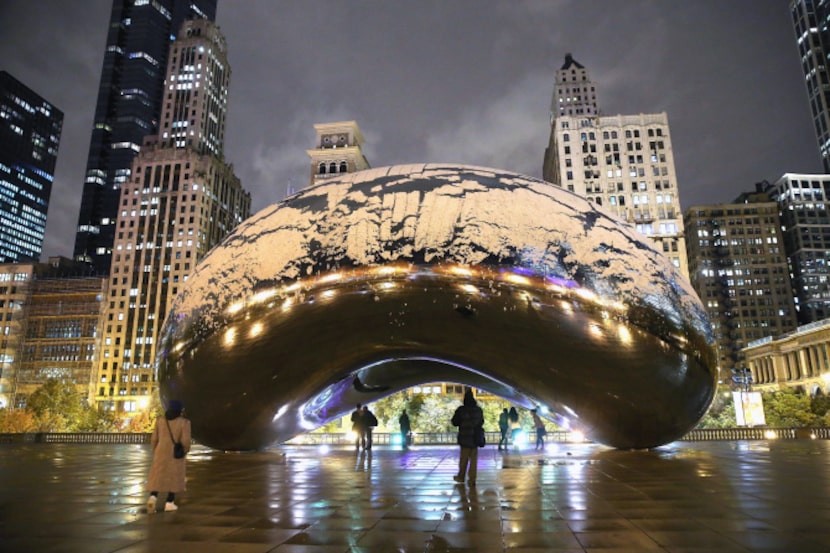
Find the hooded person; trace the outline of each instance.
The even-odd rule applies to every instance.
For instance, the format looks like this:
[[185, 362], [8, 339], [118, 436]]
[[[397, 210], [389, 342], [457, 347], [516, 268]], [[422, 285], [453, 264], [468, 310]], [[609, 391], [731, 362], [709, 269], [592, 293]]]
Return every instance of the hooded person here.
[[[175, 494], [186, 490], [186, 454], [191, 448], [191, 422], [183, 416], [184, 405], [178, 400], [170, 400], [164, 415], [158, 417], [151, 438], [153, 458], [147, 484], [150, 494], [147, 503], [148, 514], [155, 512], [159, 490], [168, 492], [165, 504], [164, 511], [174, 511], [179, 508], [175, 503]], [[181, 445], [182, 455], [179, 459], [174, 453], [177, 443]]]
[[451, 420], [451, 424], [458, 427], [457, 441], [460, 447], [459, 466], [459, 471], [454, 477], [454, 481], [463, 483], [466, 476], [469, 486], [476, 485], [478, 448], [484, 445], [480, 439], [483, 434], [483, 411], [477, 404], [471, 389], [466, 388], [462, 406], [457, 408]]

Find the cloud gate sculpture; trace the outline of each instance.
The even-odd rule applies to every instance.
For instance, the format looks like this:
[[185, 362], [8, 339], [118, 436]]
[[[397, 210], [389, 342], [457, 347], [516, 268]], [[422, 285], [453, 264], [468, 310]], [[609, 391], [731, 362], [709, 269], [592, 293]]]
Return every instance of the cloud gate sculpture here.
[[490, 168], [437, 164], [423, 164], [381, 168], [330, 178], [252, 216], [203, 259], [176, 300], [165, 323], [157, 366], [162, 398], [184, 400], [196, 439], [213, 448], [232, 450], [256, 449], [289, 439], [349, 412], [357, 402], [367, 403], [414, 385], [439, 381], [458, 382], [486, 390], [526, 409], [541, 405], [553, 421], [582, 431], [590, 439], [617, 448], [648, 448], [679, 439], [699, 421], [711, 403], [716, 383], [715, 357], [706, 313], [688, 282], [648, 240], [581, 197], [534, 178]]

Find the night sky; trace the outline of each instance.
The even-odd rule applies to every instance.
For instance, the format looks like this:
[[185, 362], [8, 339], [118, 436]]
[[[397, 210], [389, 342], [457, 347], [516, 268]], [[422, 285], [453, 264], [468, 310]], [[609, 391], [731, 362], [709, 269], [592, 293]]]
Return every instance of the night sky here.
[[[667, 112], [669, 118], [682, 206], [728, 202], [763, 179], [773, 181], [786, 172], [812, 173], [821, 171], [787, 0], [611, 0], [588, 2], [581, 0], [423, 0], [416, 2], [389, 0], [219, 0], [217, 22], [227, 38], [232, 72], [225, 154], [252, 197], [252, 212], [282, 199], [290, 188], [299, 189], [308, 184], [310, 165], [306, 150], [314, 147], [314, 123], [356, 119], [365, 137], [364, 151], [373, 167], [418, 162], [453, 162], [495, 167], [539, 177], [549, 134], [549, 111], [555, 73], [569, 52], [590, 71], [603, 115]], [[111, 6], [111, 0], [0, 0], [0, 69], [4, 69], [63, 111], [65, 116], [42, 261], [49, 255], [71, 256]]]

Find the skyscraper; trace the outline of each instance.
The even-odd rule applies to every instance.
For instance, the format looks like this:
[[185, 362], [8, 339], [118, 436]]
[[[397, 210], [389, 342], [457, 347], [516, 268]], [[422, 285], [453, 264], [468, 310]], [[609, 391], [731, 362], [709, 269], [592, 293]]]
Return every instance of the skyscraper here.
[[164, 90], [163, 86], [169, 48], [185, 19], [200, 18], [215, 20], [217, 0], [113, 0], [109, 29], [95, 113], [74, 249], [74, 259], [92, 261], [98, 274], [106, 274], [110, 267], [120, 189], [131, 178], [131, 165], [143, 142], [144, 137], [158, 132]]
[[[13, 367], [13, 406], [19, 408], [27, 406], [29, 396], [50, 378], [57, 378], [73, 386], [84, 402], [89, 401], [97, 369], [96, 361], [101, 342], [102, 306], [106, 298], [107, 277], [87, 275], [88, 265], [59, 257], [50, 257], [49, 263], [0, 265], [0, 275], [13, 273], [18, 293], [24, 296], [12, 310], [12, 319], [18, 322], [11, 325], [7, 344], [0, 342], [4, 359], [10, 359]], [[27, 275], [28, 267], [34, 267], [31, 276]], [[13, 335], [16, 328], [21, 330], [18, 335]]]
[[683, 222], [668, 119], [666, 113], [630, 115], [600, 116], [597, 104], [597, 91], [585, 68], [568, 55], [565, 64], [557, 71], [551, 111], [551, 132], [543, 166], [543, 179], [584, 196], [590, 201], [602, 206], [620, 219], [634, 224], [639, 232], [653, 241], [683, 274], [688, 274]]
[[799, 324], [806, 324], [830, 317], [830, 224], [830, 208], [830, 175], [818, 174], [798, 174], [786, 173], [774, 183], [773, 199], [778, 203], [785, 250], [788, 258], [798, 317]]
[[830, 71], [828, 67], [828, 59], [830, 59], [830, 0], [790, 0], [790, 10], [800, 58], [805, 78], [805, 83], [820, 154], [825, 173], [830, 173]]
[[568, 53], [562, 66], [555, 74], [555, 84], [551, 106], [551, 123], [555, 117], [569, 115], [599, 116], [599, 112], [596, 87], [590, 79], [587, 69], [572, 58], [572, 54]]
[[104, 408], [128, 414], [143, 409], [158, 388], [154, 364], [160, 330], [174, 298], [200, 259], [214, 246], [250, 214], [250, 197], [223, 158], [223, 142], [230, 72], [225, 39], [215, 25], [206, 19], [186, 21], [170, 50], [160, 128], [157, 137], [147, 139], [132, 163], [129, 179], [122, 185], [115, 223], [116, 231], [110, 275], [110, 289], [105, 308], [102, 351], [98, 367], [95, 400]]
[[26, 330], [26, 310], [31, 294], [31, 283], [33, 276], [35, 263], [9, 263], [0, 265], [0, 314], [0, 369], [0, 408], [15, 407], [15, 394], [17, 375], [17, 361], [22, 355], [21, 346]]
[[37, 261], [42, 251], [47, 216], [63, 121], [63, 113], [5, 71], [0, 71], [0, 263], [23, 261]]
[[708, 206], [693, 206], [683, 214], [687, 238], [690, 280], [708, 312], [717, 344], [720, 369], [725, 372], [744, 365], [742, 349], [752, 341], [796, 330], [797, 323], [787, 260], [784, 247], [777, 205], [760, 185], [755, 193], [742, 194], [734, 203]]

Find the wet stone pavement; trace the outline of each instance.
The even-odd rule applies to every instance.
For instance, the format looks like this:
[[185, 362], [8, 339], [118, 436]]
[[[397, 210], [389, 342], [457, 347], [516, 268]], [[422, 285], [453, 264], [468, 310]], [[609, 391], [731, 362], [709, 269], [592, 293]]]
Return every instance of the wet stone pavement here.
[[188, 458], [188, 490], [178, 498], [179, 512], [147, 514], [144, 484], [151, 459], [148, 445], [0, 444], [0, 553], [221, 552], [247, 553], [494, 552], [708, 552], [827, 553], [830, 549], [830, 441], [788, 441], [675, 443], [650, 451], [619, 451], [592, 444], [550, 444], [544, 453], [529, 451], [503, 453], [490, 446], [481, 451], [477, 486], [473, 488], [453, 482], [458, 460], [456, 447], [420, 446], [407, 452], [379, 446], [369, 456], [347, 448], [323, 450], [316, 446], [277, 447], [258, 453], [225, 453], [196, 447]]

